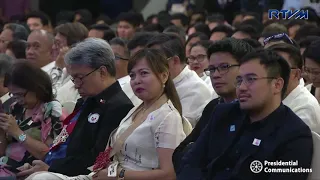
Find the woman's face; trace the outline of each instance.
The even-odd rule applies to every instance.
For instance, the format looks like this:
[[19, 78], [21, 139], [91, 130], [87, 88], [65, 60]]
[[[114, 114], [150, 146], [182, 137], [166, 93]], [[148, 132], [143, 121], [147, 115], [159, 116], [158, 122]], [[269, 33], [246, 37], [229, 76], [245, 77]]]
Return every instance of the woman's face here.
[[204, 47], [200, 46], [196, 46], [192, 48], [190, 52], [190, 56], [188, 58], [189, 65], [191, 70], [195, 71], [200, 77], [203, 75], [204, 69], [205, 69], [209, 66], [209, 62], [207, 56], [206, 50]]
[[136, 65], [132, 68], [131, 72], [129, 72], [131, 79], [130, 83], [134, 93], [138, 98], [145, 102], [146, 101], [150, 101], [157, 98], [163, 93], [164, 89], [164, 85], [168, 78], [169, 74], [170, 73], [163, 73], [159, 74], [160, 80], [156, 75], [151, 69], [149, 65], [145, 59], [143, 59], [138, 61]]
[[186, 56], [189, 57], [190, 53], [191, 46], [196, 43], [200, 41], [200, 38], [199, 37], [195, 37], [191, 39], [186, 45]]
[[8, 88], [10, 93], [17, 103], [24, 106], [25, 108], [30, 109], [31, 109], [39, 102], [35, 94], [35, 93], [27, 91], [27, 90], [20, 88], [14, 85], [9, 85], [9, 87]]
[[320, 87], [320, 64], [309, 58], [306, 58], [305, 61], [305, 72], [307, 73], [308, 77], [308, 78], [311, 82], [312, 84], [313, 82], [313, 86], [318, 87]]

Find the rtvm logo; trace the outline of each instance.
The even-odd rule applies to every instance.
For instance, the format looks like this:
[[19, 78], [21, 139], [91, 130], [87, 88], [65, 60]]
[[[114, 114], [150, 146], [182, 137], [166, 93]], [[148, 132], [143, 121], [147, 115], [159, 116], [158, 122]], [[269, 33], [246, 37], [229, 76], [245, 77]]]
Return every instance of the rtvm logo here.
[[278, 19], [308, 19], [308, 10], [280, 10], [280, 11], [275, 9], [271, 9], [269, 10], [268, 11], [268, 18], [271, 19], [275, 18]]

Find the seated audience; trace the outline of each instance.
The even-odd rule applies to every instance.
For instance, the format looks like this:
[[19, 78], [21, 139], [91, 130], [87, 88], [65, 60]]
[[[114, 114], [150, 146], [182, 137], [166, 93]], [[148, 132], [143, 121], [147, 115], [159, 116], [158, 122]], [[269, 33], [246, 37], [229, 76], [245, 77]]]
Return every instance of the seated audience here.
[[234, 101], [237, 99], [236, 94], [236, 89], [234, 85], [234, 81], [239, 74], [239, 68], [240, 60], [248, 53], [252, 52], [253, 48], [248, 44], [240, 40], [229, 38], [222, 40], [218, 41], [209, 47], [208, 51], [209, 63], [209, 67], [205, 71], [208, 77], [210, 77], [213, 86], [212, 86], [215, 91], [220, 97], [218, 97], [209, 102], [204, 109], [201, 117], [199, 121], [191, 133], [176, 149], [173, 156], [173, 161], [176, 171], [179, 166], [180, 161], [183, 156], [192, 145], [192, 143], [196, 141], [200, 135], [201, 131], [205, 128], [211, 118], [212, 112], [218, 104], [223, 103], [229, 103]]
[[320, 44], [320, 40], [318, 40], [316, 41], [311, 43], [311, 45], [307, 48], [306, 49], [303, 55], [305, 59], [305, 72], [307, 73], [308, 77], [308, 78], [312, 84], [309, 86], [311, 86], [310, 90], [311, 94], [315, 96], [319, 103], [320, 103], [320, 57], [318, 52]]
[[6, 52], [6, 54], [14, 58], [15, 59], [26, 59], [26, 54], [27, 42], [23, 40], [14, 40], [16, 41], [12, 41], [9, 43], [8, 44]]
[[52, 90], [52, 85], [49, 76], [39, 68], [27, 61], [21, 61], [14, 64], [11, 71], [5, 76], [4, 86], [8, 88], [11, 95], [15, 101], [11, 106], [10, 112], [8, 114], [0, 113], [0, 153], [3, 157], [2, 158], [7, 165], [14, 168], [20, 167], [26, 163], [32, 163], [33, 160], [38, 159], [43, 160], [50, 147], [54, 139], [60, 132], [62, 128], [62, 124], [60, 120], [62, 116], [62, 109], [61, 105], [58, 101], [54, 100], [54, 96]]
[[[112, 177], [108, 173], [108, 166], [112, 163], [106, 164], [110, 156], [113, 156], [113, 163], [119, 163], [115, 172], [115, 178], [136, 179], [175, 179], [175, 174], [171, 158], [174, 150], [185, 137], [185, 133], [183, 128], [182, 109], [178, 95], [172, 80], [169, 75], [169, 68], [167, 59], [159, 50], [151, 49], [145, 49], [136, 53], [129, 62], [128, 68], [131, 79], [130, 83], [135, 94], [144, 102], [131, 110], [125, 118], [121, 121], [120, 125], [110, 138], [112, 144], [108, 144], [103, 156], [97, 159], [95, 164], [93, 170], [102, 169], [93, 175], [92, 179], [108, 179]], [[61, 175], [53, 173], [40, 173], [31, 179], [60, 179]], [[113, 148], [111, 153], [109, 148]]]
[[209, 64], [208, 56], [207, 55], [207, 51], [210, 46], [213, 43], [210, 41], [199, 41], [191, 46], [190, 53], [187, 60], [189, 65], [190, 69], [196, 72], [201, 79], [210, 87], [208, 88], [212, 88], [210, 77], [205, 74], [204, 69], [208, 68]]
[[64, 122], [64, 127], [62, 131], [54, 141], [44, 159], [44, 161], [33, 161], [32, 166], [27, 164], [19, 169], [22, 171], [17, 176], [24, 176], [29, 175], [35, 172], [46, 171], [59, 173], [71, 176], [90, 173], [86, 168], [91, 166], [100, 152], [104, 151], [111, 132], [118, 127], [120, 122], [133, 106], [130, 101], [124, 93], [115, 78], [116, 74], [114, 59], [114, 55], [109, 44], [103, 40], [94, 38], [89, 38], [78, 44], [69, 51], [65, 57], [65, 62], [72, 79], [82, 98], [78, 100], [78, 102], [73, 113], [67, 117]]
[[151, 39], [148, 44], [147, 47], [156, 49], [160, 49], [164, 52], [168, 59], [169, 63], [170, 76], [173, 80], [175, 86], [177, 90], [182, 106], [183, 116], [189, 120], [193, 127], [195, 126], [201, 116], [203, 110], [207, 103], [209, 103], [212, 99], [213, 89], [209, 88], [205, 83], [195, 72], [190, 70], [186, 63], [187, 63], [187, 59], [185, 55], [185, 47], [182, 43], [178, 36], [174, 34], [158, 34]]
[[218, 105], [215, 109], [208, 125], [202, 132], [200, 136], [192, 147], [185, 155], [178, 170], [176, 171], [178, 180], [193, 179], [287, 179], [306, 180], [309, 173], [266, 173], [264, 170], [259, 173], [253, 173], [250, 169], [250, 165], [254, 160], [262, 162], [267, 161], [272, 162], [281, 160], [284, 161], [299, 161], [297, 168], [310, 168], [313, 155], [313, 143], [310, 129], [299, 117], [286, 106], [281, 103], [286, 91], [290, 73], [290, 68], [288, 64], [282, 57], [271, 51], [267, 50], [260, 50], [247, 54], [240, 62], [239, 75], [235, 80], [238, 102]]
[[299, 49], [289, 44], [283, 43], [279, 43], [281, 44], [276, 44], [269, 47], [269, 49], [274, 51], [284, 59], [288, 62], [291, 70], [288, 83], [288, 87], [284, 97], [283, 104], [287, 106], [308, 125], [311, 130], [320, 133], [320, 106], [316, 98], [303, 86], [299, 84], [301, 77], [302, 68], [303, 64], [302, 60], [302, 56]]

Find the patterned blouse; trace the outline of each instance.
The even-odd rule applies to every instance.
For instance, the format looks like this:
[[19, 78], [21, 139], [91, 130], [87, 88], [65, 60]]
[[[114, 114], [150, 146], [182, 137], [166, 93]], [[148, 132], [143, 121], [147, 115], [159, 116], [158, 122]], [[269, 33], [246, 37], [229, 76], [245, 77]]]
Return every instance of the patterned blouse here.
[[[21, 130], [25, 132], [26, 134], [34, 139], [45, 143], [48, 137], [54, 139], [60, 132], [62, 128], [62, 119], [60, 119], [62, 116], [62, 108], [61, 104], [57, 101], [53, 101], [48, 103], [44, 103], [34, 108], [33, 115], [30, 117], [24, 117], [26, 109], [20, 105], [15, 103], [12, 106], [11, 114], [16, 117], [17, 122]], [[19, 143], [14, 139], [9, 137], [11, 141], [8, 145], [6, 151], [6, 155], [2, 162], [6, 162], [9, 166], [10, 165], [14, 167], [28, 163], [32, 162], [35, 158], [30, 155], [26, 150], [23, 145]]]

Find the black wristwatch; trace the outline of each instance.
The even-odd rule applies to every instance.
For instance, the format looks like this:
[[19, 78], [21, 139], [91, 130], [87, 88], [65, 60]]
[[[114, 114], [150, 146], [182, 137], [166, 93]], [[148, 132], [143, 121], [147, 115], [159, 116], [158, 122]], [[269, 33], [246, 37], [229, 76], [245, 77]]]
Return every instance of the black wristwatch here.
[[126, 169], [121, 169], [121, 170], [119, 174], [119, 180], [124, 180], [125, 170]]

